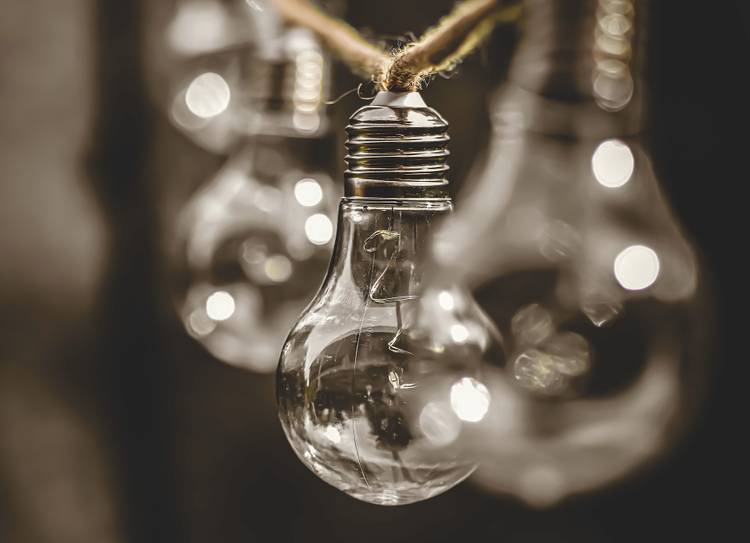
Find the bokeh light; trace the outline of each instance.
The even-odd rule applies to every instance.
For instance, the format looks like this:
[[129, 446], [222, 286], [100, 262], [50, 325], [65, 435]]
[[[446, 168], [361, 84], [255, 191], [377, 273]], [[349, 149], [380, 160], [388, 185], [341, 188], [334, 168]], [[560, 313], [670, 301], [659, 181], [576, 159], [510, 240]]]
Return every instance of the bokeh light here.
[[293, 265], [289, 258], [280, 254], [276, 254], [267, 258], [264, 264], [264, 270], [267, 277], [274, 283], [283, 283], [290, 279], [293, 271]]
[[230, 103], [231, 93], [229, 85], [221, 75], [211, 72], [207, 72], [198, 76], [191, 82], [186, 91], [185, 100], [186, 104], [191, 112], [198, 117], [206, 119], [214, 117], [224, 112]]
[[224, 321], [232, 317], [236, 308], [235, 301], [232, 295], [225, 291], [216, 291], [209, 296], [206, 301], [206, 313], [208, 317], [215, 321]]
[[319, 204], [323, 198], [323, 192], [320, 184], [314, 179], [308, 177], [297, 182], [294, 189], [294, 195], [299, 204], [306, 207], [313, 207]]
[[626, 184], [631, 178], [634, 172], [635, 162], [633, 154], [628, 145], [619, 140], [612, 139], [603, 142], [595, 150], [592, 157], [592, 170], [597, 181], [603, 186], [610, 188], [617, 188]]
[[633, 245], [625, 249], [618, 254], [614, 263], [614, 273], [617, 280], [624, 289], [631, 290], [642, 290], [647, 288], [655, 282], [659, 274], [660, 268], [660, 262], [658, 256], [654, 250], [644, 245]]
[[468, 422], [478, 422], [482, 420], [488, 411], [490, 404], [490, 395], [486, 386], [474, 378], [464, 377], [452, 385], [450, 393], [450, 400], [451, 406], [455, 414], [462, 420]]
[[309, 216], [305, 223], [305, 232], [307, 237], [310, 242], [316, 245], [325, 245], [333, 238], [333, 225], [329, 217], [321, 213], [320, 213]]

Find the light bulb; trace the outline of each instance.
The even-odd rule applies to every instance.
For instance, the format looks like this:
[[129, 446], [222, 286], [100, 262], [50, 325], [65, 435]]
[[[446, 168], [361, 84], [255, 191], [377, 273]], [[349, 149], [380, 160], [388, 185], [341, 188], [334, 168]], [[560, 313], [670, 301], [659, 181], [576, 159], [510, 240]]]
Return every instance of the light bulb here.
[[639, 140], [640, 99], [630, 69], [636, 19], [633, 2], [622, 0], [529, 0], [525, 2], [526, 34], [511, 70], [511, 79], [493, 103], [494, 130], [483, 169], [465, 192], [458, 211], [436, 235], [434, 243], [435, 273], [426, 288], [437, 290], [458, 280], [475, 293], [506, 339], [507, 357], [485, 369], [485, 382], [492, 400], [488, 412], [466, 444], [482, 461], [475, 480], [493, 491], [515, 495], [533, 506], [550, 506], [572, 494], [595, 490], [628, 475], [667, 452], [690, 420], [707, 361], [704, 340], [711, 323], [705, 322], [696, 259], [659, 188], [647, 154]]
[[[178, 239], [183, 254], [177, 298], [178, 309], [188, 332], [217, 358], [227, 363], [257, 372], [272, 372], [287, 331], [318, 286], [329, 257], [332, 244], [331, 219], [335, 213], [337, 191], [328, 175], [311, 169], [316, 153], [316, 143], [300, 139], [259, 137], [251, 140], [187, 203], [179, 218]], [[300, 186], [305, 186], [305, 197], [300, 201]], [[308, 230], [309, 220], [314, 220], [314, 232]], [[314, 192], [315, 203], [310, 196]]]
[[[423, 263], [434, 222], [451, 213], [452, 205], [446, 190], [448, 126], [436, 111], [427, 107], [417, 93], [396, 94], [380, 93], [370, 105], [359, 110], [350, 118], [345, 196], [340, 205], [334, 253], [323, 286], [292, 329], [281, 356], [276, 379], [280, 419], [291, 445], [302, 462], [323, 480], [357, 499], [383, 505], [399, 505], [426, 499], [454, 486], [471, 474], [477, 465], [461, 453], [461, 435], [466, 424], [477, 424], [488, 412], [491, 399], [480, 375], [481, 361], [501, 347], [495, 330], [466, 291], [448, 284], [438, 292], [422, 289]], [[429, 319], [414, 320], [417, 314], [428, 315]]]
[[227, 153], [245, 137], [257, 134], [303, 137], [318, 136], [326, 131], [326, 117], [323, 110], [329, 83], [329, 63], [319, 43], [308, 30], [285, 26], [272, 4], [234, 0], [226, 3], [213, 0], [185, 0], [177, 3], [171, 21], [166, 25], [163, 50], [155, 62], [162, 78], [169, 80], [167, 95], [159, 98], [166, 106], [169, 118], [173, 125], [198, 145], [212, 152]]

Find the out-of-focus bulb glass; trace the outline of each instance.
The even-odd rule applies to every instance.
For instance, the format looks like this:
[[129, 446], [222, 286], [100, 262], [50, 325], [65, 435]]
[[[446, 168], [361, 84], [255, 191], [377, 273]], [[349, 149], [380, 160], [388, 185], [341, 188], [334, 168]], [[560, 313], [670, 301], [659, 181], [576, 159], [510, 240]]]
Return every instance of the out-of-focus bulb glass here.
[[323, 134], [327, 128], [323, 107], [328, 88], [329, 68], [327, 59], [319, 43], [306, 29], [286, 27], [270, 2], [198, 0], [177, 1], [171, 21], [166, 25], [163, 43], [154, 61], [162, 79], [154, 90], [158, 94], [166, 87], [166, 95], [158, 98], [167, 108], [169, 118], [175, 127], [200, 146], [212, 152], [227, 153], [245, 137], [257, 134], [308, 137]]
[[[423, 261], [434, 222], [450, 213], [452, 205], [446, 191], [447, 125], [437, 112], [426, 106], [418, 94], [381, 93], [372, 104], [357, 111], [350, 120], [347, 159], [346, 196], [340, 204], [335, 247], [330, 267], [320, 291], [291, 330], [278, 366], [277, 389], [280, 418], [290, 443], [302, 462], [323, 480], [358, 499], [382, 505], [399, 505], [426, 499], [452, 487], [471, 474], [477, 465], [461, 454], [461, 436], [465, 424], [477, 424], [489, 410], [490, 396], [480, 377], [481, 361], [500, 348], [497, 333], [466, 292], [449, 285], [436, 292], [422, 289]], [[312, 241], [329, 236], [329, 224], [312, 216], [309, 234]], [[430, 316], [417, 322], [414, 317], [419, 314]]]
[[166, 29], [169, 69], [163, 70], [171, 85], [169, 117], [177, 127], [199, 145], [215, 153], [233, 153], [223, 169], [190, 199], [180, 215], [178, 233], [184, 264], [177, 298], [180, 313], [188, 332], [220, 360], [257, 372], [273, 371], [286, 331], [314, 292], [330, 254], [337, 192], [326, 172], [330, 167], [324, 136], [327, 124], [324, 106], [329, 77], [328, 63], [317, 40], [307, 30], [287, 27], [269, 2], [186, 0], [177, 2], [173, 20]]
[[447, 220], [434, 242], [435, 274], [427, 288], [437, 290], [458, 280], [475, 293], [504, 336], [507, 356], [484, 370], [491, 401], [488, 412], [467, 445], [482, 461], [475, 480], [490, 489], [515, 495], [534, 506], [550, 506], [571, 494], [594, 490], [633, 472], [669, 449], [690, 418], [705, 365], [705, 336], [696, 260], [658, 186], [647, 154], [638, 140], [639, 100], [635, 100], [629, 62], [635, 15], [632, 1], [579, 0], [526, 1], [527, 33], [506, 86], [493, 105], [494, 131], [483, 170], [465, 192], [456, 215]]
[[[304, 149], [309, 146], [309, 142], [279, 138], [256, 138], [228, 161], [211, 182], [190, 200], [180, 215], [178, 235], [184, 252], [184, 266], [178, 299], [179, 310], [187, 330], [217, 358], [227, 363], [258, 372], [273, 372], [286, 333], [319, 284], [329, 258], [332, 241], [331, 224], [338, 192], [326, 174], [305, 169]], [[298, 197], [300, 183], [316, 186], [319, 193], [315, 204], [309, 199], [301, 203]], [[318, 225], [311, 236], [307, 224], [312, 218]]]
[[190, 112], [200, 119], [207, 119], [219, 115], [225, 111], [229, 104], [231, 96], [231, 91], [229, 86], [226, 81], [218, 74], [211, 72], [206, 72], [197, 76], [188, 86], [185, 93], [185, 103]]

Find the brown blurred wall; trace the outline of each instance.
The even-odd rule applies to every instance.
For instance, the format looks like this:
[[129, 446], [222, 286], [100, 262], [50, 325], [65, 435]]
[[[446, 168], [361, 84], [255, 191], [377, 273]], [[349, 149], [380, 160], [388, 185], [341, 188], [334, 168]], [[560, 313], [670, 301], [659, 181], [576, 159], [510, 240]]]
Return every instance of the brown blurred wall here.
[[115, 502], [112, 498], [112, 468], [96, 407], [78, 393], [74, 375], [92, 360], [90, 318], [102, 272], [107, 240], [106, 227], [91, 193], [84, 160], [90, 145], [95, 93], [91, 4], [88, 0], [5, 0], [0, 18], [0, 69], [2, 76], [0, 91], [0, 283], [0, 542], [119, 542]]

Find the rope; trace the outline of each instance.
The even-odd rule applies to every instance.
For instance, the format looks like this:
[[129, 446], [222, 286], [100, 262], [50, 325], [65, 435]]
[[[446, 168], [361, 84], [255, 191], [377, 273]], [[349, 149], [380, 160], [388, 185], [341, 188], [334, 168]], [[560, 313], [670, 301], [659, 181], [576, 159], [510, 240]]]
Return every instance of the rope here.
[[374, 81], [378, 89], [399, 92], [415, 91], [420, 89], [428, 78], [435, 74], [451, 70], [482, 43], [497, 24], [515, 20], [519, 17], [521, 9], [518, 3], [500, 6], [500, 0], [467, 0], [457, 4], [453, 11], [417, 40], [390, 54], [366, 40], [359, 32], [344, 21], [331, 17], [307, 0], [273, 0], [273, 4], [288, 23], [309, 28], [356, 74]]

